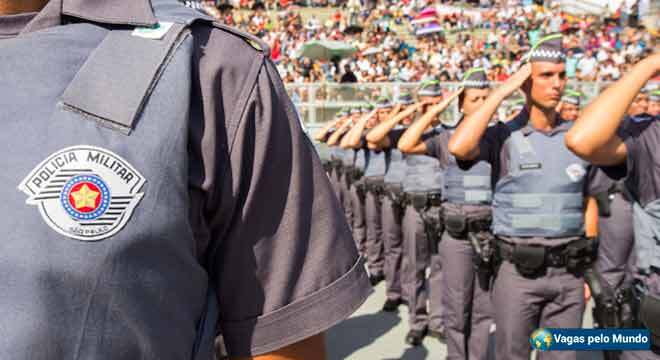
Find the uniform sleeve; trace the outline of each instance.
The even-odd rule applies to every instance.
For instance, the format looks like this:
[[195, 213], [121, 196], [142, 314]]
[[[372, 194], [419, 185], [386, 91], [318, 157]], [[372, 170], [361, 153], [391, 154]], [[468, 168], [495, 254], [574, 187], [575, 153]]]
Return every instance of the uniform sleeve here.
[[399, 140], [404, 132], [404, 130], [402, 129], [393, 129], [387, 135], [389, 139], [391, 144], [391, 148], [397, 148]]
[[448, 166], [448, 148], [449, 132], [443, 132], [424, 141], [426, 147], [427, 155], [437, 158], [440, 163], [440, 166], [444, 168]]
[[583, 193], [587, 196], [595, 196], [603, 192], [608, 191], [613, 183], [613, 181], [606, 176], [604, 172], [600, 171], [597, 166], [590, 165], [587, 170], [586, 179], [584, 185], [584, 189]]
[[505, 124], [501, 123], [497, 123], [497, 125], [488, 128], [479, 143], [480, 154], [475, 160], [457, 160], [457, 163], [460, 168], [464, 170], [468, 170], [477, 163], [481, 161], [487, 161], [494, 169], [499, 168], [500, 152], [505, 137], [509, 135]]
[[604, 167], [599, 167], [607, 177], [615, 181], [626, 178], [633, 165], [634, 154], [637, 150], [636, 137], [632, 136], [630, 129], [634, 127], [630, 120], [627, 118], [617, 131], [617, 136], [625, 143], [627, 150], [627, 157], [626, 161], [618, 165]]
[[320, 333], [346, 318], [364, 302], [371, 288], [342, 211], [310, 142], [302, 130], [295, 111], [273, 64], [260, 55], [258, 64], [243, 69], [254, 71], [254, 82], [249, 77], [223, 85], [215, 75], [216, 96], [229, 106], [242, 105], [228, 113], [220, 106], [216, 106], [217, 122], [223, 122], [221, 131], [216, 131], [214, 142], [201, 136], [202, 143], [207, 143], [205, 153], [215, 153], [215, 178], [210, 186], [206, 209], [211, 236], [208, 254], [208, 270], [218, 296], [220, 312], [219, 326], [231, 356], [246, 356], [267, 353]]

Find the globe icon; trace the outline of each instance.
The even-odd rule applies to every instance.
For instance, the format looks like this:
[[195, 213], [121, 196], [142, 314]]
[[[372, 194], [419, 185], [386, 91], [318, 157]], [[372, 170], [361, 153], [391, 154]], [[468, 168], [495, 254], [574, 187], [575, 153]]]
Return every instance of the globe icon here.
[[530, 337], [530, 341], [532, 348], [537, 350], [544, 351], [549, 350], [552, 345], [552, 336], [550, 332], [545, 329], [541, 328], [534, 331]]

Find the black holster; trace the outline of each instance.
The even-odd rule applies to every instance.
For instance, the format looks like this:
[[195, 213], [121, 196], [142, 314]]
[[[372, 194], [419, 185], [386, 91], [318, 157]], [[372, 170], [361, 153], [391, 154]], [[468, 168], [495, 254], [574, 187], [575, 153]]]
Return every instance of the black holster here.
[[616, 328], [622, 328], [622, 323], [619, 314], [619, 304], [615, 292], [606, 281], [599, 272], [592, 268], [590, 268], [584, 271], [584, 278], [591, 291], [595, 304], [593, 311], [593, 316], [599, 328], [607, 329]]
[[395, 219], [401, 222], [403, 218], [406, 205], [406, 201], [405, 194], [401, 191], [396, 192], [390, 192], [390, 197], [392, 201], [392, 208], [394, 213]]
[[362, 178], [364, 174], [362, 170], [354, 167], [352, 173], [352, 181], [354, 182], [358, 181]]
[[439, 246], [440, 237], [443, 230], [443, 224], [439, 217], [431, 217], [424, 214], [424, 211], [420, 211], [419, 213], [423, 221], [429, 247], [429, 250], [432, 255], [435, 255], [439, 253], [438, 244]]
[[445, 226], [446, 231], [453, 237], [457, 239], [462, 239], [466, 238], [467, 234], [467, 218], [464, 214], [452, 212], [443, 211], [442, 215]]
[[643, 325], [648, 328], [651, 334], [651, 349], [655, 354], [660, 354], [660, 296], [647, 293], [641, 298], [639, 310], [639, 317]]
[[563, 255], [564, 255], [566, 263], [566, 267], [568, 271], [574, 274], [580, 274], [591, 267], [597, 258], [598, 243], [599, 243], [597, 236], [596, 238], [583, 238], [567, 245]]
[[366, 185], [362, 182], [355, 182], [354, 185], [355, 186], [358, 197], [361, 204], [364, 205], [366, 200]]
[[322, 165], [326, 173], [331, 173], [333, 170], [333, 165], [331, 161], [324, 160], [323, 162], [322, 160]]
[[343, 172], [347, 188], [351, 189], [350, 188], [353, 182], [353, 175], [352, 177], [353, 171], [353, 167], [343, 167]]
[[603, 217], [607, 217], [611, 216], [611, 206], [610, 193], [606, 191], [596, 194], [594, 197], [597, 203], [598, 207], [599, 216]]
[[483, 290], [488, 291], [490, 290], [491, 281], [496, 273], [495, 254], [495, 236], [489, 231], [481, 231], [477, 232], [468, 232], [468, 237], [475, 253], [473, 260], [478, 284]]

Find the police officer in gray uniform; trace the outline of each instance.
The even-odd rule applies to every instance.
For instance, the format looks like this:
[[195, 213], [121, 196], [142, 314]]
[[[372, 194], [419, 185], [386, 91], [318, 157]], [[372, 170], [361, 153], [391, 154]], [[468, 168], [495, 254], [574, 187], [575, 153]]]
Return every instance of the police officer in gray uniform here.
[[5, 230], [0, 258], [0, 359], [212, 359], [215, 334], [221, 330], [230, 356], [250, 356], [272, 353], [302, 358], [323, 352], [322, 332], [351, 314], [368, 296], [367, 277], [319, 160], [302, 129], [264, 44], [248, 35], [212, 22], [209, 18], [174, 1], [119, 0], [102, 2], [81, 0], [0, 1], [0, 117], [4, 120], [0, 138], [3, 174], [0, 178], [0, 227]]
[[[432, 298], [440, 301], [444, 310], [444, 322], [447, 339], [447, 359], [487, 359], [489, 333], [492, 321], [488, 289], [490, 276], [488, 267], [493, 247], [493, 238], [490, 232], [491, 216], [491, 166], [483, 160], [466, 172], [461, 170], [447, 148], [449, 139], [454, 130], [450, 128], [425, 142], [420, 141], [424, 131], [458, 96], [459, 108], [463, 115], [468, 116], [482, 106], [489, 92], [489, 83], [484, 69], [474, 68], [465, 73], [462, 88], [439, 104], [429, 109], [419, 121], [415, 122], [399, 141], [399, 146], [405, 146], [408, 152], [423, 152], [437, 158], [445, 169], [445, 181], [441, 219], [445, 229], [435, 246], [438, 254], [432, 257], [432, 272], [429, 285]], [[442, 282], [434, 281], [433, 269], [444, 266]], [[475, 265], [485, 262], [476, 273]]]
[[588, 106], [566, 137], [566, 145], [578, 155], [587, 160], [602, 166], [604, 171], [615, 179], [624, 178], [625, 189], [630, 195], [633, 206], [634, 249], [636, 274], [634, 292], [637, 320], [635, 326], [646, 326], [651, 332], [654, 355], [649, 352], [624, 352], [625, 358], [660, 358], [660, 246], [658, 242], [660, 235], [660, 164], [658, 149], [660, 136], [660, 118], [656, 116], [638, 116], [622, 125], [626, 114], [645, 83], [660, 72], [660, 54], [655, 54], [639, 62], [627, 75], [604, 91], [599, 97]]
[[[433, 317], [441, 320], [442, 310], [440, 306], [427, 307], [428, 289], [426, 270], [430, 265], [431, 245], [437, 242], [432, 238], [439, 233], [439, 216], [441, 201], [441, 193], [443, 186], [443, 172], [437, 159], [427, 155], [411, 153], [406, 156], [406, 175], [402, 184], [406, 199], [406, 205], [403, 222], [404, 250], [404, 257], [407, 257], [406, 266], [403, 270], [403, 286], [407, 288], [406, 293], [408, 297], [410, 318], [409, 323], [410, 329], [406, 337], [406, 342], [414, 346], [420, 345], [429, 330], [429, 310], [434, 312]], [[421, 101], [416, 111], [423, 114], [429, 107], [442, 99], [442, 90], [438, 81], [430, 81], [422, 84], [418, 93]], [[439, 128], [431, 128], [423, 135], [424, 139], [437, 135], [442, 129], [438, 122], [433, 125]], [[437, 337], [444, 337], [441, 321], [430, 328]], [[398, 145], [400, 151], [406, 153], [406, 149]], [[439, 275], [439, 270], [432, 273]]]
[[353, 165], [351, 170], [349, 170], [349, 193], [350, 205], [352, 209], [352, 227], [353, 237], [361, 254], [366, 255], [368, 261], [366, 238], [366, 220], [365, 216], [366, 188], [363, 176], [368, 165], [369, 157], [369, 152], [364, 143], [359, 148], [353, 148], [349, 143], [351, 137], [351, 133], [360, 120], [366, 117], [371, 117], [372, 106], [367, 105], [360, 107], [356, 107], [351, 110], [352, 121], [350, 130], [341, 139], [340, 146], [347, 151], [349, 159], [351, 151], [353, 152]]
[[[353, 198], [351, 192], [351, 187], [353, 179], [356, 156], [356, 152], [352, 149], [346, 149], [339, 147], [344, 136], [346, 136], [354, 123], [359, 117], [360, 112], [358, 107], [358, 110], [352, 110], [347, 111], [348, 117], [338, 123], [339, 126], [328, 139], [328, 145], [337, 147], [337, 153], [342, 162], [339, 181], [342, 203], [346, 219], [352, 231], [353, 227], [354, 213]], [[363, 242], [358, 242], [358, 238], [353, 236], [360, 254], [364, 255], [366, 250]]]
[[371, 130], [366, 137], [369, 146], [389, 152], [389, 159], [386, 172], [383, 180], [384, 184], [384, 195], [382, 201], [381, 210], [384, 250], [384, 273], [386, 285], [386, 299], [382, 309], [386, 312], [394, 312], [407, 299], [402, 290], [401, 277], [404, 259], [402, 255], [403, 239], [401, 228], [405, 201], [402, 186], [406, 171], [405, 155], [396, 146], [396, 141], [412, 121], [414, 99], [411, 94], [406, 92], [399, 95], [396, 104], [389, 117]]
[[336, 195], [343, 207], [344, 202], [343, 195], [341, 188], [342, 163], [343, 149], [337, 146], [328, 146], [327, 144], [330, 136], [336, 132], [347, 119], [349, 112], [347, 108], [343, 108], [335, 115], [335, 119], [318, 131], [315, 135], [314, 139], [319, 142], [325, 143], [328, 148], [329, 159], [329, 165], [327, 169], [331, 184]]
[[570, 89], [566, 89], [557, 110], [561, 118], [567, 121], [574, 121], [578, 118], [580, 111], [580, 107], [582, 94], [576, 90]]
[[[585, 273], [585, 279], [589, 287], [595, 303], [593, 310], [594, 325], [600, 328], [613, 328], [632, 327], [632, 284], [633, 276], [632, 267], [634, 259], [631, 255], [634, 239], [632, 225], [632, 206], [623, 190], [623, 182], [610, 179], [604, 172], [598, 170], [594, 178], [594, 182], [599, 190], [594, 197], [597, 201], [599, 214], [598, 225], [599, 244], [597, 258], [593, 268]], [[557, 110], [563, 120], [574, 122], [580, 115], [581, 93], [571, 89], [566, 89]], [[605, 359], [621, 359], [621, 351], [605, 351], [604, 355]], [[633, 116], [645, 111], [643, 108], [633, 107], [629, 115]]]
[[[459, 161], [461, 168], [468, 169], [485, 160], [492, 165], [493, 195], [492, 209], [493, 232], [497, 237], [496, 256], [498, 264], [492, 290], [493, 315], [497, 326], [495, 334], [497, 359], [528, 359], [531, 351], [529, 344], [519, 339], [528, 338], [535, 329], [541, 327], [580, 328], [585, 305], [583, 271], [592, 264], [595, 257], [595, 240], [585, 237], [585, 227], [589, 236], [596, 236], [597, 210], [594, 199], [588, 199], [590, 180], [594, 173], [587, 163], [574, 155], [564, 146], [564, 134], [570, 127], [570, 123], [562, 121], [555, 111], [566, 81], [561, 35], [551, 35], [540, 40], [527, 56], [528, 62], [505, 83], [491, 94], [477, 111], [463, 120], [449, 141], [449, 150]], [[502, 101], [521, 87], [528, 100], [526, 108], [513, 120], [488, 127], [491, 118]], [[569, 352], [547, 352], [539, 354], [540, 359], [575, 359], [577, 354]]]
[[[599, 221], [598, 225], [599, 239], [599, 249], [597, 261], [593, 272], [586, 277], [595, 301], [594, 314], [594, 319], [599, 328], [612, 328], [633, 327], [634, 317], [632, 306], [632, 286], [634, 274], [634, 255], [632, 251], [634, 244], [633, 219], [633, 212], [629, 194], [625, 190], [623, 180], [614, 180], [607, 176], [605, 172], [599, 170], [596, 176], [596, 180], [600, 185], [600, 190], [596, 197], [599, 210]], [[646, 116], [647, 104], [647, 92], [641, 92], [637, 96], [628, 110], [628, 118], [623, 126], [631, 122], [638, 122]], [[609, 351], [604, 354], [606, 359], [630, 358], [635, 354]]]
[[[377, 102], [374, 112], [361, 118], [353, 127], [342, 144], [357, 150], [359, 156], [363, 153], [366, 160], [363, 178], [364, 196], [364, 207], [366, 231], [366, 248], [371, 284], [375, 285], [384, 279], [383, 269], [384, 265], [384, 255], [382, 237], [381, 210], [381, 196], [383, 192], [383, 179], [386, 171], [389, 152], [375, 147], [371, 150], [366, 140], [366, 134], [382, 120], [386, 118], [392, 109], [392, 105], [388, 98], [380, 98]], [[371, 110], [370, 107], [363, 110]]]

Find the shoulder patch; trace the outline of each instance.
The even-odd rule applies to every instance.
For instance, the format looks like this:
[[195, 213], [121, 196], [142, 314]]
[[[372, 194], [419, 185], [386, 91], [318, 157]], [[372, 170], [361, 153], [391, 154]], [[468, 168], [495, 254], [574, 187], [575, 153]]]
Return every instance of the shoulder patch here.
[[125, 160], [109, 150], [91, 146], [75, 146], [60, 150], [51, 155], [30, 172], [17, 188], [28, 196], [25, 204], [37, 207], [45, 223], [58, 233], [67, 237], [83, 241], [99, 241], [116, 234], [127, 224], [132, 214], [144, 195], [141, 190], [147, 180]]

